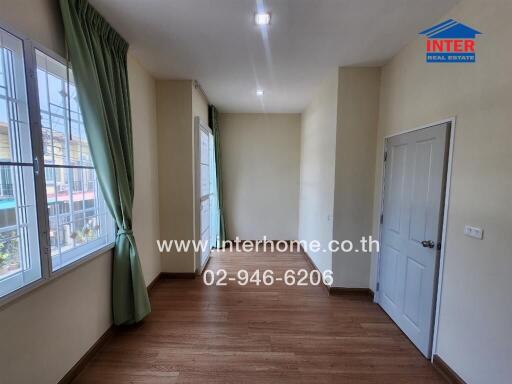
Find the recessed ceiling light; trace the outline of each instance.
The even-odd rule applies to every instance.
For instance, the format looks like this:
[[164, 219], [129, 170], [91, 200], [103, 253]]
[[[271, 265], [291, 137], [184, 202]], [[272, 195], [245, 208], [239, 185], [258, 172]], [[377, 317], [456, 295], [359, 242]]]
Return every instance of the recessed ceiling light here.
[[259, 12], [255, 14], [255, 21], [256, 25], [269, 25], [271, 16], [270, 13], [266, 12], [262, 12], [262, 13]]
[[256, 91], [256, 95], [259, 96], [263, 96], [264, 92], [263, 90], [259, 89], [257, 90]]

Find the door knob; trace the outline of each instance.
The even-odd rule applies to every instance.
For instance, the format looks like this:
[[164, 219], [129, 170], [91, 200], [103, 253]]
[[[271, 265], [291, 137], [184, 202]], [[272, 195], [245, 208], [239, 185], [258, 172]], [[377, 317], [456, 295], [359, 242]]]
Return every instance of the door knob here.
[[434, 241], [430, 240], [429, 241], [425, 240], [421, 242], [422, 246], [426, 248], [426, 247], [430, 248], [434, 248], [435, 246], [435, 245]]

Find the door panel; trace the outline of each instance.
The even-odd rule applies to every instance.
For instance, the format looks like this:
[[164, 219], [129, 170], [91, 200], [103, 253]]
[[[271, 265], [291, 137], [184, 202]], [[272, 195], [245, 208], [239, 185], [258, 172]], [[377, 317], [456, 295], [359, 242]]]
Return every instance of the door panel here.
[[209, 162], [209, 137], [208, 132], [206, 132], [202, 129], [201, 128], [200, 135], [200, 152], [201, 154], [200, 159], [200, 163], [203, 164], [208, 164]]
[[428, 205], [430, 191], [429, 187], [432, 183], [431, 176], [433, 142], [430, 139], [429, 141], [416, 144], [415, 152], [413, 180], [411, 214], [411, 239], [419, 243], [423, 240], [427, 238], [427, 229], [429, 208]]
[[385, 195], [388, 214], [386, 216], [387, 224], [386, 228], [398, 234], [400, 233], [401, 215], [401, 201], [403, 200], [406, 164], [405, 163], [407, 159], [407, 147], [404, 145], [399, 145], [395, 146], [392, 146], [390, 156], [392, 160], [389, 177], [391, 181], [389, 185], [391, 192]]
[[[388, 154], [385, 165], [384, 180], [383, 219], [381, 227], [381, 245], [379, 279], [379, 303], [390, 316], [425, 356], [429, 357], [431, 352], [431, 340], [435, 300], [439, 251], [437, 246], [441, 239], [442, 216], [447, 156], [447, 145], [450, 129], [449, 124], [441, 124], [436, 126], [396, 136], [387, 140], [386, 147]], [[432, 242], [433, 246], [422, 244], [426, 241]]]
[[198, 175], [199, 189], [198, 193], [199, 207], [200, 211], [198, 217], [199, 224], [198, 226], [199, 236], [202, 243], [200, 254], [197, 255], [199, 268], [204, 265], [209, 255], [213, 244], [211, 241], [211, 223], [212, 195], [213, 197], [212, 188], [211, 171], [213, 166], [212, 161], [213, 147], [212, 132], [207, 126], [203, 126], [200, 122], [195, 122], [199, 124], [198, 130], [199, 134], [199, 154]]
[[201, 233], [205, 233], [203, 232], [208, 229], [210, 225], [210, 203], [209, 199], [206, 199], [201, 201], [201, 217], [200, 215], [201, 221]]
[[424, 269], [424, 266], [416, 262], [416, 261], [408, 257], [407, 261], [405, 283], [404, 314], [416, 328], [419, 328], [420, 307], [421, 303], [417, 298], [421, 296], [421, 292]]
[[200, 196], [202, 197], [207, 196], [210, 194], [210, 190], [209, 169], [209, 165], [207, 164], [201, 164], [200, 167], [200, 178], [201, 184], [200, 188], [201, 188], [200, 192]]
[[402, 297], [400, 296], [401, 288], [401, 281], [396, 277], [402, 275], [401, 255], [403, 254], [404, 242], [404, 226], [406, 210], [404, 210], [403, 203], [405, 194], [408, 150], [407, 143], [397, 140], [390, 144], [388, 152], [389, 166], [387, 169], [386, 179], [390, 180], [389, 184], [385, 184], [384, 209], [385, 213], [383, 220], [383, 233], [385, 233], [381, 240], [382, 259], [388, 261], [383, 263], [385, 269], [387, 273], [382, 275], [383, 287], [383, 298], [381, 305], [391, 316], [395, 315], [401, 306]]
[[[209, 255], [211, 250], [210, 246], [206, 246], [208, 247], [201, 248], [201, 264], [204, 265]], [[201, 240], [203, 244], [207, 244], [207, 242], [209, 242], [210, 235], [210, 231], [209, 226], [201, 235]]]
[[386, 302], [381, 302], [381, 305], [386, 305], [388, 312], [395, 312], [397, 304], [397, 289], [396, 278], [398, 263], [399, 252], [388, 246], [385, 252], [383, 249], [382, 256], [382, 268], [388, 272], [381, 276], [382, 283], [381, 288], [382, 300]]

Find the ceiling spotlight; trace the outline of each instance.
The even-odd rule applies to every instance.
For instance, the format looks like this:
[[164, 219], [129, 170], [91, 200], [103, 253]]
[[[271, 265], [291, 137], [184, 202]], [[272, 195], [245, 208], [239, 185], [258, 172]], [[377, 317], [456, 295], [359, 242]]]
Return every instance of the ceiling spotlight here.
[[256, 95], [259, 96], [263, 96], [264, 92], [263, 90], [259, 89], [257, 90], [256, 91]]
[[257, 12], [259, 13], [255, 13], [255, 24], [258, 25], [269, 25], [271, 16], [270, 13], [266, 12], [262, 13]]

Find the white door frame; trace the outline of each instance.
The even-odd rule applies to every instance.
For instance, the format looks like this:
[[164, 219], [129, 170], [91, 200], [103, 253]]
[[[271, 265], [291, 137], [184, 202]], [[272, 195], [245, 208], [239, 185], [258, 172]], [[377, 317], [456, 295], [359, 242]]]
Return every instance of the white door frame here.
[[[193, 150], [194, 154], [193, 158], [194, 178], [193, 188], [194, 192], [193, 217], [194, 241], [201, 241], [201, 221], [200, 217], [201, 213], [201, 191], [200, 168], [200, 158], [201, 154], [200, 141], [200, 129], [205, 130], [212, 134], [213, 134], [211, 129], [206, 122], [202, 121], [199, 116], [195, 116], [194, 121], [194, 131]], [[201, 251], [194, 252], [195, 268], [196, 275], [201, 275], [205, 266], [208, 262], [210, 257], [210, 253], [204, 263], [201, 262]]]
[[[446, 180], [444, 204], [442, 232], [440, 258], [437, 276], [438, 280], [437, 287], [434, 322], [432, 350], [430, 358], [432, 359], [437, 350], [440, 307], [441, 302], [446, 246], [447, 227], [450, 196], [454, 143], [455, 139], [456, 117], [453, 117], [430, 123], [411, 129], [384, 136], [382, 144], [383, 151], [382, 152], [383, 156], [386, 149], [386, 143], [388, 139], [403, 134], [408, 133], [446, 123], [450, 123], [450, 137], [448, 159], [446, 174]], [[385, 169], [384, 158], [382, 158], [381, 169], [381, 180], [379, 206], [379, 215], [382, 215], [383, 211], [384, 188], [385, 178]], [[380, 280], [381, 262], [380, 251], [377, 256], [376, 285]], [[377, 230], [379, 245], [382, 237], [382, 224], [379, 217], [378, 222], [378, 232]], [[375, 292], [374, 302], [378, 303], [380, 291]]]

